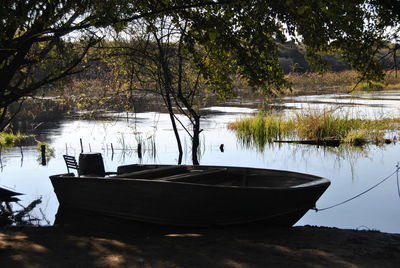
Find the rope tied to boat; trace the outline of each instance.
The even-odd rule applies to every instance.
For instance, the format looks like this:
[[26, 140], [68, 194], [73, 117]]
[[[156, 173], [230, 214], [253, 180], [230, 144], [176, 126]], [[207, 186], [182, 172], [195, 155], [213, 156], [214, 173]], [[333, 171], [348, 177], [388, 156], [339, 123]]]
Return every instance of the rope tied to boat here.
[[316, 212], [330, 209], [341, 205], [351, 201], [363, 195], [377, 187], [381, 184], [386, 181], [390, 178], [396, 174], [397, 186], [399, 198], [400, 198], [400, 191], [399, 172], [400, 168], [399, 161], [396, 165], [396, 167], [395, 171], [377, 183], [371, 187], [360, 193], [350, 198], [338, 203], [331, 206], [319, 209], [320, 208], [315, 207], [312, 209], [316, 211]]

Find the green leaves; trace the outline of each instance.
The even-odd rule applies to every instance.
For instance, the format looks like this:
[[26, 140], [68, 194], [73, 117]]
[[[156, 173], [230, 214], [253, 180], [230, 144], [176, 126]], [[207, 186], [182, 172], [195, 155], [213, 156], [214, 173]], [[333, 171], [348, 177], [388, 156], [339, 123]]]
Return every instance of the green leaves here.
[[[215, 1], [203, 0], [163, 0], [159, 1], [125, 0], [95, 1], [60, 0], [18, 1], [5, 0], [0, 11], [1, 18], [0, 29], [0, 107], [4, 107], [21, 97], [31, 94], [40, 87], [77, 71], [78, 64], [84, 57], [86, 47], [80, 50], [76, 36], [88, 36], [86, 44], [91, 45], [90, 38], [95, 38], [99, 31], [111, 26], [117, 33], [124, 31], [129, 24], [141, 20], [148, 25], [145, 31], [149, 33], [159, 32], [162, 28], [158, 22], [165, 19], [176, 27], [177, 31], [172, 39], [176, 41], [182, 37], [181, 51], [185, 51], [185, 55], [209, 82], [207, 84], [215, 91], [227, 94], [232, 89], [230, 75], [238, 74], [248, 80], [251, 86], [269, 93], [286, 85], [278, 59], [277, 42], [282, 41], [287, 37], [302, 42], [307, 50], [308, 59], [323, 71], [326, 66], [321, 53], [338, 53], [364, 77], [368, 79], [380, 79], [382, 75], [382, 68], [380, 60], [377, 56], [382, 48], [389, 47], [388, 56], [397, 54], [398, 46], [388, 46], [388, 42], [398, 42], [399, 36], [400, 8], [396, 1], [349, 0], [344, 1], [334, 0], [286, 0], [282, 1], [250, 0]], [[69, 42], [73, 47], [61, 47]]]

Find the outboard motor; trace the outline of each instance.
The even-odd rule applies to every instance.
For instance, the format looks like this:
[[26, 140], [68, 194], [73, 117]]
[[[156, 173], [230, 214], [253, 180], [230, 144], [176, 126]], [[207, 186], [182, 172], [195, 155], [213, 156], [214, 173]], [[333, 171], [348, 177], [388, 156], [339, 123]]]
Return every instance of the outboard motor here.
[[79, 165], [80, 175], [93, 175], [100, 176], [104, 177], [106, 173], [105, 174], [105, 170], [103, 160], [101, 153], [81, 153], [79, 157]]

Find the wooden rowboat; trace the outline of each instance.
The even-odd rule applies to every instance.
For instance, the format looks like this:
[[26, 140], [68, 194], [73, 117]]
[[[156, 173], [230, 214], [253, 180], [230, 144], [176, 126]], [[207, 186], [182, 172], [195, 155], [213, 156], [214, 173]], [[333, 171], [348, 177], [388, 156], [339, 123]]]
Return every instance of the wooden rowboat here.
[[66, 208], [76, 208], [100, 213], [116, 217], [144, 222], [177, 226], [205, 226], [228, 225], [258, 222], [268, 225], [291, 226], [295, 223], [310, 209], [314, 207], [316, 202], [330, 184], [330, 180], [312, 175], [286, 171], [250, 168], [217, 166], [152, 165], [128, 165], [118, 167], [117, 175], [109, 177], [86, 176], [76, 177], [71, 173], [55, 175], [50, 177], [52, 183], [60, 205]]
[[20, 200], [16, 197], [14, 196], [18, 195], [22, 195], [21, 193], [15, 192], [11, 190], [4, 188], [0, 187], [0, 202], [11, 202], [18, 201]]

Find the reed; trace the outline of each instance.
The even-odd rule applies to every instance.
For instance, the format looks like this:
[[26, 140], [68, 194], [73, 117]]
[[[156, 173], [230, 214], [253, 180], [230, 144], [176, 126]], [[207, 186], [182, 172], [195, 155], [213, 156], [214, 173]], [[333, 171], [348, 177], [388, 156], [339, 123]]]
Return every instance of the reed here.
[[51, 147], [50, 146], [47, 142], [41, 142], [39, 141], [36, 145], [36, 150], [40, 152], [41, 152], [42, 145], [43, 146], [45, 147], [45, 151], [46, 157], [55, 157], [55, 149]]
[[19, 132], [15, 133], [12, 133], [0, 132], [0, 146], [3, 148], [7, 147], [11, 147], [15, 145], [16, 143], [20, 142], [28, 137], [28, 136]]
[[343, 139], [351, 130], [363, 128], [365, 121], [360, 119], [356, 119], [350, 118], [349, 112], [341, 116], [335, 113], [337, 109], [325, 109], [321, 110], [310, 110], [300, 113], [296, 113], [296, 121], [297, 127], [292, 131], [295, 131], [297, 136], [302, 139], [315, 139], [319, 140], [330, 139]]
[[341, 115], [335, 110], [331, 109], [329, 110], [311, 110], [300, 113], [295, 113], [295, 117], [287, 118], [271, 113], [259, 113], [253, 117], [240, 119], [229, 124], [228, 128], [235, 131], [242, 142], [248, 145], [256, 145], [260, 148], [266, 144], [278, 140], [293, 139], [322, 141], [331, 140], [338, 140], [342, 142], [357, 145], [362, 145], [369, 142], [377, 143], [381, 143], [385, 141], [384, 136], [388, 130], [400, 130], [400, 118], [366, 119], [352, 118], [349, 113]]
[[344, 142], [349, 143], [354, 145], [359, 146], [366, 144], [368, 141], [368, 134], [367, 130], [363, 129], [359, 130], [353, 130], [349, 131], [344, 139]]
[[267, 143], [274, 142], [272, 141], [282, 139], [291, 136], [292, 130], [294, 127], [295, 122], [292, 120], [284, 119], [282, 116], [271, 113], [265, 113], [261, 112], [253, 117], [240, 119], [234, 122], [228, 123], [228, 128], [236, 131], [238, 135], [244, 143], [249, 144], [255, 144], [259, 146], [262, 146]]
[[[389, 87], [389, 86], [382, 83], [370, 81], [366, 82], [362, 82], [358, 84], [353, 84], [349, 87], [347, 87], [351, 90], [360, 91], [372, 92], [373, 91], [381, 91]], [[394, 87], [390, 87], [392, 89], [394, 89]]]

